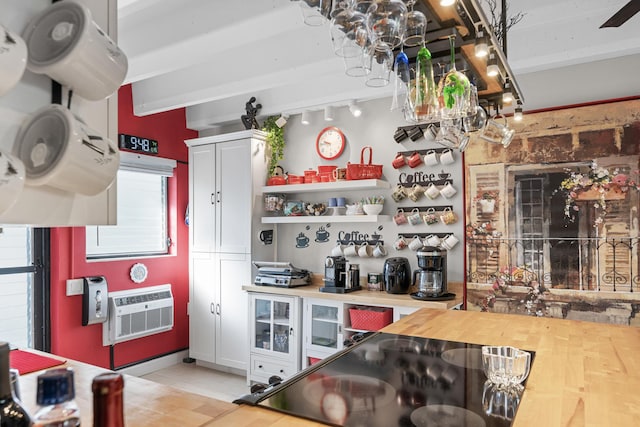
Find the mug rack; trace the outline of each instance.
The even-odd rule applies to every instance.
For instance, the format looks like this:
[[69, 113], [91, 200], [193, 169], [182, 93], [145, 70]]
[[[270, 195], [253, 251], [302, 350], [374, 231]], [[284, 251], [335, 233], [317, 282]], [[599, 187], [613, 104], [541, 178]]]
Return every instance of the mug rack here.
[[425, 149], [421, 149], [402, 151], [398, 151], [396, 155], [400, 154], [408, 156], [416, 152], [422, 155], [426, 155], [427, 153], [432, 151], [438, 154], [441, 154], [446, 151], [454, 151], [450, 148], [444, 147], [437, 147], [435, 148]]
[[[433, 184], [437, 186], [444, 185], [448, 183], [452, 184], [453, 186], [453, 179], [449, 178], [443, 179], [435, 179], [428, 178], [430, 179], [419, 181], [415, 181], [410, 183], [406, 182], [398, 182], [398, 185], [409, 188], [413, 186], [414, 184], [427, 185]], [[436, 174], [432, 174], [430, 175], [434, 175]]]
[[375, 246], [379, 244], [384, 246], [384, 240], [380, 239], [371, 239], [367, 240], [361, 239], [337, 239], [335, 243], [347, 246], [351, 243], [353, 243], [358, 246], [362, 245], [366, 243], [371, 246]]
[[429, 236], [434, 235], [442, 239], [454, 234], [456, 233], [448, 232], [439, 232], [441, 233], [435, 232], [431, 233], [427, 232], [417, 233], [407, 232], [405, 233], [398, 233], [398, 238], [402, 237], [407, 238], [412, 238], [417, 236], [420, 238], [424, 238]]
[[406, 209], [402, 207], [399, 207], [398, 210], [402, 209], [405, 214], [407, 213], [411, 213], [414, 209], [418, 209], [419, 212], [425, 212], [429, 210], [427, 209], [434, 209], [435, 212], [443, 212], [447, 209], [449, 209], [453, 210], [453, 206], [451, 205], [439, 205], [437, 206], [410, 206], [406, 207]]
[[398, 144], [408, 138], [410, 138], [414, 143], [420, 139], [424, 136], [424, 131], [430, 127], [434, 127], [435, 129], [439, 129], [439, 123], [435, 122], [433, 123], [428, 123], [412, 125], [398, 127], [395, 132], [393, 137]]

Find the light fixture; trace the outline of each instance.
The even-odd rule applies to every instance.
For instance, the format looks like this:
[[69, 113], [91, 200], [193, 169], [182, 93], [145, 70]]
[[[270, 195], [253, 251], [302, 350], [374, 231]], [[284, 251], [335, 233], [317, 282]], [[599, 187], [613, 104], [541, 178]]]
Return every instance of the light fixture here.
[[361, 108], [354, 102], [356, 101], [351, 101], [349, 105], [349, 109], [354, 118], [355, 116], [356, 118], [361, 116], [362, 112]]
[[310, 115], [309, 111], [306, 111], [306, 110], [302, 112], [301, 119], [301, 124], [305, 125], [309, 125], [310, 123]]
[[454, 4], [456, 0], [440, 0], [440, 5], [443, 6], [450, 6]]
[[289, 117], [289, 115], [285, 114], [281, 114], [281, 115], [275, 122], [276, 125], [280, 128], [284, 127], [286, 124]]
[[489, 49], [487, 41], [488, 41], [487, 37], [484, 33], [482, 26], [479, 26], [475, 43], [474, 52], [475, 50], [475, 56], [479, 58], [486, 57], [489, 53]]
[[514, 116], [513, 115], [514, 121], [515, 121], [519, 122], [523, 120], [523, 111], [522, 106], [520, 101], [518, 99], [517, 104], [517, 105], [515, 109]]
[[324, 109], [324, 120], [327, 121], [333, 121], [335, 117], [334, 114], [334, 107], [332, 106], [326, 106]]
[[488, 76], [493, 77], [497, 77], [500, 72], [496, 57], [493, 53], [491, 53], [488, 60], [487, 65], [487, 69], [486, 71]]
[[513, 102], [514, 99], [509, 80], [507, 79], [504, 84], [503, 97], [502, 96], [503, 103], [509, 104]]

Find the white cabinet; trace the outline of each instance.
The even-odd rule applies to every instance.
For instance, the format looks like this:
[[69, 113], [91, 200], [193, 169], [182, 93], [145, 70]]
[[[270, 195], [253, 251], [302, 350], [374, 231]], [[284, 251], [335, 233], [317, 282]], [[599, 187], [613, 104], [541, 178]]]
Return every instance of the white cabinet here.
[[189, 316], [190, 330], [190, 357], [223, 366], [245, 370], [249, 370], [249, 300], [241, 286], [252, 281], [252, 268], [251, 261], [255, 259], [269, 261], [273, 259], [273, 248], [255, 242], [258, 235], [259, 218], [262, 207], [261, 188], [266, 178], [265, 133], [252, 130], [184, 141], [189, 146], [190, 284]]
[[251, 232], [253, 199], [252, 182], [252, 145], [250, 139], [239, 140], [194, 146], [190, 150], [190, 232], [193, 252], [220, 252], [247, 253], [251, 252]]
[[343, 348], [343, 334], [344, 312], [343, 303], [326, 300], [304, 298], [304, 304], [303, 327], [304, 328], [303, 351], [303, 367], [306, 367], [315, 360], [324, 358]]
[[300, 316], [300, 298], [292, 296], [278, 296], [256, 293], [250, 293], [250, 365], [248, 379], [252, 381], [266, 383], [273, 374], [285, 379], [300, 371], [300, 351], [302, 334]]
[[191, 280], [189, 304], [190, 330], [190, 357], [215, 364], [240, 369], [247, 369], [248, 327], [247, 323], [248, 307], [247, 295], [242, 289], [242, 285], [251, 281], [251, 260], [249, 254], [215, 253], [202, 253], [194, 252], [191, 256]]

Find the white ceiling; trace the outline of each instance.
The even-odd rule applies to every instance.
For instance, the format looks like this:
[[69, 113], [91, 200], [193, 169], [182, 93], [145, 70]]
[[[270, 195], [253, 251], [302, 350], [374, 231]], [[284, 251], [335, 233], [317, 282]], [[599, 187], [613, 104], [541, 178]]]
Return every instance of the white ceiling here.
[[[129, 58], [127, 82], [133, 83], [134, 113], [140, 116], [187, 106], [187, 124], [191, 129], [201, 130], [238, 120], [249, 98], [254, 95], [262, 105], [261, 115], [285, 113], [292, 114], [328, 104], [347, 104], [350, 99], [363, 100], [390, 96], [391, 88], [369, 89], [360, 80], [344, 75], [342, 60], [332, 53], [327, 27], [309, 27], [302, 23], [299, 2], [288, 0], [119, 0], [119, 44]], [[508, 32], [508, 51], [509, 63], [524, 94], [524, 111], [599, 100], [640, 95], [640, 79], [636, 78], [640, 65], [640, 13], [619, 28], [598, 29], [600, 25], [629, 0], [509, 0], [509, 14], [524, 12], [524, 18]]]

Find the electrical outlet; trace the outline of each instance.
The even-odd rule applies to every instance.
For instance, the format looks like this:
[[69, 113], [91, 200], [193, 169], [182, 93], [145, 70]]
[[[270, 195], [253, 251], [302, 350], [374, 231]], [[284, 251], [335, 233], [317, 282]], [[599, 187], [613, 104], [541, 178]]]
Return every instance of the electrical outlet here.
[[83, 295], [84, 279], [68, 279], [66, 282], [66, 296]]

